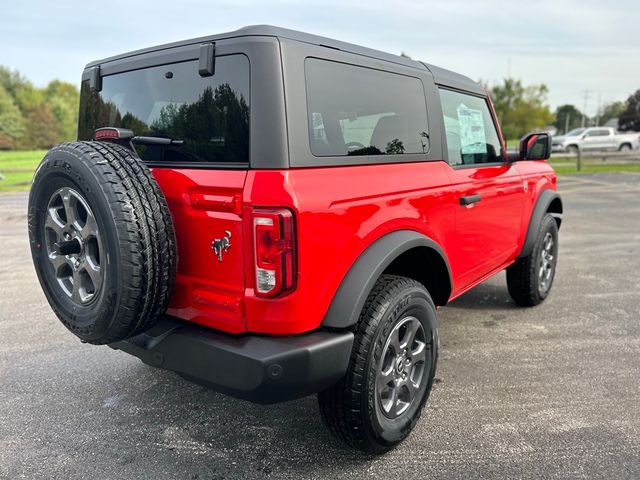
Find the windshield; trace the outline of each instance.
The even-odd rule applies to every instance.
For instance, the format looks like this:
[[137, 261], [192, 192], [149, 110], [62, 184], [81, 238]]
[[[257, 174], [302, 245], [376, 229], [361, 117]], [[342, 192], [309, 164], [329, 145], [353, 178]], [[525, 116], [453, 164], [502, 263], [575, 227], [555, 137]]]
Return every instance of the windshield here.
[[584, 128], [576, 128], [566, 133], [566, 136], [578, 136], [582, 134], [586, 129]]

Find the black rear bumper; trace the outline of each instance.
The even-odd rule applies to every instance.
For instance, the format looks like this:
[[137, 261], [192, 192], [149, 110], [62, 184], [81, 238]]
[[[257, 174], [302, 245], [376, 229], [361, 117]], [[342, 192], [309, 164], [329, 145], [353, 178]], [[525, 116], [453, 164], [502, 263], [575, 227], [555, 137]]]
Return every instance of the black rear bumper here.
[[319, 331], [288, 337], [274, 337], [252, 334], [230, 335], [167, 317], [142, 335], [108, 345], [138, 357], [146, 364], [175, 372], [188, 379], [232, 396], [260, 403], [272, 403], [294, 399], [318, 392], [332, 385], [346, 373], [353, 342], [353, 333], [346, 331], [335, 332]]

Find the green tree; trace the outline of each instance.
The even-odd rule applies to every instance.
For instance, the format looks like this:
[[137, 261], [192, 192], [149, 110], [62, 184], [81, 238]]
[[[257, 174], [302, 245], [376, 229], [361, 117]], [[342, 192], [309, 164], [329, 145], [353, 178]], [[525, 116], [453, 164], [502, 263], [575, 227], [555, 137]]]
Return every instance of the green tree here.
[[559, 132], [566, 133], [572, 129], [580, 127], [582, 123], [582, 113], [573, 105], [567, 104], [558, 107], [555, 112], [556, 119], [554, 125], [558, 130]]
[[2, 86], [8, 95], [15, 99], [18, 91], [23, 84], [27, 82], [26, 78], [22, 77], [17, 71], [13, 71], [8, 68], [4, 66], [0, 65], [0, 86]]
[[59, 129], [53, 114], [46, 105], [42, 104], [28, 111], [25, 119], [28, 126], [25, 134], [16, 146], [21, 149], [48, 149], [59, 143], [60, 135]]
[[51, 81], [44, 91], [45, 102], [53, 114], [58, 125], [58, 129], [60, 133], [59, 141], [71, 141], [77, 139], [79, 93], [77, 87], [72, 84], [58, 80]]
[[627, 107], [627, 103], [622, 101], [616, 101], [605, 105], [600, 114], [599, 119], [599, 124], [602, 125], [612, 119], [619, 119]]
[[640, 89], [631, 95], [627, 101], [626, 109], [619, 115], [619, 129], [622, 131], [640, 131]]
[[548, 88], [544, 84], [525, 87], [520, 80], [508, 78], [500, 85], [495, 85], [490, 91], [496, 112], [503, 132], [506, 138], [518, 138], [531, 131], [545, 128], [554, 121], [554, 116], [551, 112], [547, 103]]
[[22, 138], [26, 131], [22, 114], [12, 98], [6, 90], [4, 86], [0, 83], [0, 149], [11, 149], [16, 147], [18, 141]]
[[41, 148], [47, 148], [58, 143], [75, 139], [78, 121], [78, 111], [79, 95], [77, 87], [71, 84], [57, 80], [52, 81], [45, 89], [36, 87], [18, 72], [11, 70], [4, 66], [0, 66], [0, 142], [0, 148], [22, 148], [26, 149]]

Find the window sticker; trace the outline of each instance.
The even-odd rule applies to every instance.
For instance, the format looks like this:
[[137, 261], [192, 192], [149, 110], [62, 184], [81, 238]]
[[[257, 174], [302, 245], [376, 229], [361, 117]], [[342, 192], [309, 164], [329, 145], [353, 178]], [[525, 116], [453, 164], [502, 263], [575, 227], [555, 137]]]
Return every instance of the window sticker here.
[[465, 107], [467, 106], [461, 103], [457, 109], [457, 113], [460, 130], [461, 154], [487, 154], [487, 145], [482, 111]]

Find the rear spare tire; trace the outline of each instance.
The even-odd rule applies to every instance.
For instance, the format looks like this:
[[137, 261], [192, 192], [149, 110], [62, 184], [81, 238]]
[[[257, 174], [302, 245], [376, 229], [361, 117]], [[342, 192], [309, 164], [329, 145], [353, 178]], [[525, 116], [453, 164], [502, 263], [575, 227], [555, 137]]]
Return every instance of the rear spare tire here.
[[172, 290], [176, 268], [176, 242], [170, 213], [165, 198], [149, 170], [130, 149], [114, 144], [103, 142], [77, 142], [61, 144], [49, 151], [36, 171], [29, 198], [28, 216], [31, 251], [37, 275], [48, 302], [65, 327], [85, 342], [96, 344], [107, 344], [139, 334], [152, 326], [166, 310]]

